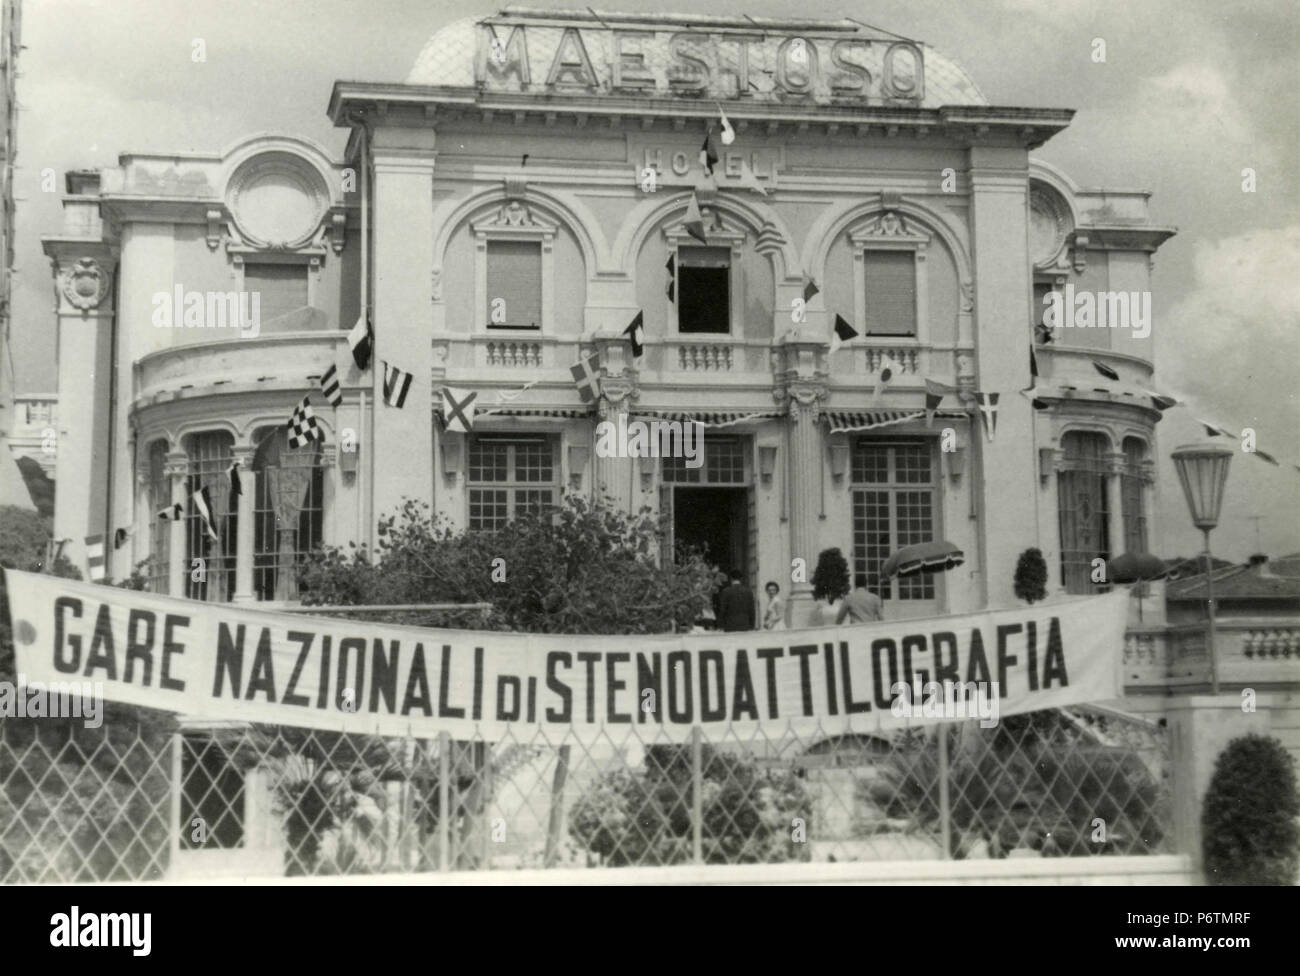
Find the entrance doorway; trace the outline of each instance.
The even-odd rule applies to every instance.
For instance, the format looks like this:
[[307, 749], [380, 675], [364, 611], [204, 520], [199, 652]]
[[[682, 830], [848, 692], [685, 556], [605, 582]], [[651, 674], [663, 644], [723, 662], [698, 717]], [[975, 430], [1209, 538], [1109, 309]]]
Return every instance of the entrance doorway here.
[[701, 551], [706, 561], [725, 572], [738, 568], [746, 578], [750, 576], [748, 488], [742, 487], [677, 487], [672, 487], [673, 535], [675, 545], [680, 548], [693, 547]]

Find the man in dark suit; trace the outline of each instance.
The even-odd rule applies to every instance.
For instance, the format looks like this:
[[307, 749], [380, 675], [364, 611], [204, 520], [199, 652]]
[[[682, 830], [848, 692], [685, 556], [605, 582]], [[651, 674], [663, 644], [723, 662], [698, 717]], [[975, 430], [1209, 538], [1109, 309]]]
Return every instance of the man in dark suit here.
[[731, 632], [756, 629], [756, 608], [754, 596], [743, 583], [742, 572], [733, 569], [730, 573], [730, 583], [720, 592], [718, 621], [724, 631]]

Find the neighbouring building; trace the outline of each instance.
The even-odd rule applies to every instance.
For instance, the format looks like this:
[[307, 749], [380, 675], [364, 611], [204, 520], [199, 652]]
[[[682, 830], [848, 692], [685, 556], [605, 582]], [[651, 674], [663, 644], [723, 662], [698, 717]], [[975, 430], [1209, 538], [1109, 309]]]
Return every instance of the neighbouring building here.
[[[931, 47], [845, 21], [508, 10], [452, 23], [433, 34], [403, 84], [337, 82], [327, 110], [349, 136], [342, 159], [292, 135], [255, 135], [216, 153], [123, 154], [115, 168], [68, 174], [64, 230], [44, 240], [58, 277], [60, 447], [56, 530], [84, 566], [84, 537], [130, 530], [108, 564], [119, 580], [140, 564], [153, 590], [208, 600], [295, 600], [295, 561], [317, 544], [374, 543], [377, 521], [412, 497], [468, 528], [489, 528], [570, 491], [668, 515], [674, 542], [704, 546], [714, 563], [784, 585], [794, 626], [818, 619], [807, 582], [792, 582], [791, 565], [834, 545], [879, 589], [891, 618], [1014, 604], [1013, 571], [1023, 549], [1043, 550], [1053, 592], [1091, 593], [1093, 560], [1148, 547], [1157, 423], [1149, 301], [1152, 254], [1174, 231], [1151, 224], [1142, 190], [1087, 190], [1030, 154], [1071, 122], [1071, 110], [991, 106], [959, 65]], [[702, 467], [674, 458], [603, 457], [595, 448], [598, 422], [697, 421], [706, 424]], [[944, 575], [882, 581], [881, 564], [898, 547], [943, 538], [962, 549], [966, 564]], [[1110, 327], [1042, 322], [1049, 294], [1094, 296]], [[477, 394], [478, 418], [467, 434], [445, 427], [445, 388]], [[325, 438], [295, 450], [284, 425], [308, 395]], [[346, 337], [366, 306], [375, 330], [374, 364], [358, 371]], [[569, 368], [597, 356], [601, 395], [584, 403]], [[414, 377], [403, 408], [384, 402], [385, 363]], [[635, 360], [623, 330], [641, 313], [646, 352]], [[331, 408], [318, 384], [336, 366], [343, 403]], [[859, 334], [833, 353], [829, 344], [837, 314]], [[235, 328], [250, 296], [259, 299], [258, 329]], [[188, 499], [207, 488], [214, 534]], [[175, 502], [185, 511], [176, 522], [156, 517]], [[927, 419], [927, 386], [944, 394]]]

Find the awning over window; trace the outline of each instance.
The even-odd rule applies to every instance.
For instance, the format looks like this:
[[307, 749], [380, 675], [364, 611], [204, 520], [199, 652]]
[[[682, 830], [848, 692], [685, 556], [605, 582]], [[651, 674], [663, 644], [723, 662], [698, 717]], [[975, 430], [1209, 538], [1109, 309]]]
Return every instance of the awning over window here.
[[[565, 408], [561, 407], [553, 408], [503, 407], [488, 406], [484, 409], [479, 409], [474, 416], [475, 426], [498, 419], [527, 420], [569, 419], [589, 417], [593, 411], [588, 408], [579, 407]], [[445, 422], [442, 411], [435, 411], [435, 417], [445, 430]]]
[[[863, 431], [902, 423], [917, 419], [924, 420], [926, 414], [924, 410], [892, 410], [859, 411], [855, 412], [831, 411], [823, 415], [832, 433]], [[935, 411], [935, 418], [956, 419], [968, 419], [969, 415], [964, 411], [948, 409]]]
[[659, 420], [702, 423], [707, 427], [725, 427], [751, 421], [759, 421], [783, 416], [782, 412], [773, 410], [753, 412], [732, 412], [704, 411], [686, 412], [659, 410], [637, 410], [632, 419], [645, 420]]

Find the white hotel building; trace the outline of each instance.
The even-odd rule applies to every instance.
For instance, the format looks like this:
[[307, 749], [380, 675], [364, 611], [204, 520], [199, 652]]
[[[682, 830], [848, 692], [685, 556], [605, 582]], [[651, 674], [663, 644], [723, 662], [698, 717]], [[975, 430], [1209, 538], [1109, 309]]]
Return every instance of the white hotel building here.
[[[959, 65], [931, 48], [849, 22], [511, 10], [435, 32], [403, 84], [337, 82], [328, 103], [331, 119], [350, 133], [343, 159], [292, 135], [255, 135], [213, 154], [123, 154], [116, 168], [68, 174], [64, 229], [44, 242], [57, 272], [59, 361], [56, 534], [84, 569], [84, 537], [131, 529], [107, 568], [119, 580], [142, 562], [152, 590], [210, 600], [295, 600], [294, 561], [317, 544], [373, 543], [378, 520], [412, 497], [461, 525], [486, 528], [568, 491], [669, 515], [676, 541], [706, 545], [715, 563], [743, 568], [755, 588], [781, 580], [795, 627], [816, 618], [808, 584], [791, 582], [791, 562], [835, 545], [879, 587], [890, 618], [1012, 605], [1015, 560], [1029, 546], [1044, 551], [1053, 590], [1089, 593], [1091, 559], [1146, 548], [1156, 445], [1152, 341], [1124, 328], [1060, 329], [1046, 346], [1035, 335], [1044, 293], [1072, 283], [1078, 291], [1149, 293], [1152, 255], [1173, 231], [1149, 223], [1145, 191], [1084, 189], [1030, 154], [1070, 123], [1071, 110], [991, 106]], [[705, 463], [596, 456], [595, 424], [620, 417], [706, 421]], [[260, 331], [156, 324], [176, 293], [258, 293]], [[947, 575], [878, 583], [878, 568], [893, 549], [930, 538], [951, 540], [967, 561]], [[536, 380], [464, 435], [443, 430], [443, 386], [477, 391], [480, 412]], [[289, 450], [283, 425], [306, 394], [326, 435], [319, 447]], [[181, 522], [155, 516], [202, 484], [214, 502], [217, 540], [209, 539], [191, 506]], [[345, 337], [367, 305], [376, 333], [375, 367], [356, 370]], [[721, 108], [736, 134], [707, 178], [699, 149]], [[569, 366], [592, 353], [600, 357], [602, 397], [584, 405]], [[382, 403], [383, 361], [414, 374], [404, 409]], [[927, 379], [952, 387], [931, 425], [922, 417]], [[341, 371], [343, 404], [330, 408], [317, 383], [331, 364]], [[647, 349], [635, 362], [621, 333], [642, 311]], [[995, 435], [985, 437], [975, 394], [999, 394]], [[832, 355], [828, 342], [837, 312], [861, 335]], [[703, 244], [683, 224], [694, 190], [707, 225]], [[882, 392], [876, 374], [888, 358], [902, 371]], [[237, 459], [244, 491], [233, 494], [228, 471]], [[798, 314], [808, 276], [821, 290]], [[666, 293], [670, 255], [676, 264], [674, 301]], [[1030, 346], [1041, 373], [1031, 388]]]

